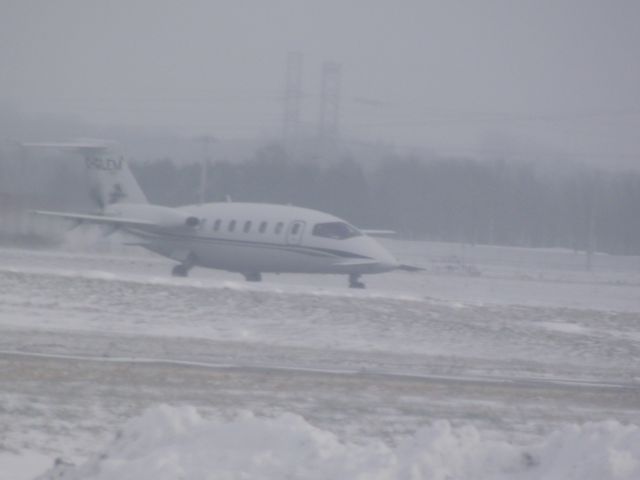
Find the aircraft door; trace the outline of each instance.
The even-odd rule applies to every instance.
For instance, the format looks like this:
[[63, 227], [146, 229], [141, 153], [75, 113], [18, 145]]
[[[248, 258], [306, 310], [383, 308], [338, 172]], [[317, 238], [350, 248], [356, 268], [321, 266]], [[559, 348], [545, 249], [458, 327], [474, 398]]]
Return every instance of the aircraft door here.
[[291, 222], [288, 228], [287, 235], [287, 243], [291, 245], [297, 245], [301, 244], [304, 231], [305, 227], [305, 221], [296, 220], [296, 221]]

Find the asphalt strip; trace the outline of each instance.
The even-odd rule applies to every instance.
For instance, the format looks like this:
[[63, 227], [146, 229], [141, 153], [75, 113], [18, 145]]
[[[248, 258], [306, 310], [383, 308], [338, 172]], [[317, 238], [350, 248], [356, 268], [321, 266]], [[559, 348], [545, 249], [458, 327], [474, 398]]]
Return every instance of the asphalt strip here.
[[325, 375], [356, 376], [360, 377], [379, 378], [383, 380], [394, 380], [421, 381], [433, 383], [499, 385], [526, 388], [537, 388], [545, 386], [586, 389], [591, 388], [628, 390], [640, 392], [640, 383], [597, 382], [562, 378], [542, 378], [536, 377], [520, 378], [501, 376], [472, 376], [424, 375], [380, 370], [364, 369], [355, 370], [351, 369], [339, 369], [307, 368], [276, 365], [230, 364], [187, 361], [186, 360], [132, 357], [90, 356], [38, 353], [34, 352], [0, 350], [0, 356], [5, 357], [78, 361], [89, 362], [171, 366], [225, 370], [252, 373], [283, 373]]

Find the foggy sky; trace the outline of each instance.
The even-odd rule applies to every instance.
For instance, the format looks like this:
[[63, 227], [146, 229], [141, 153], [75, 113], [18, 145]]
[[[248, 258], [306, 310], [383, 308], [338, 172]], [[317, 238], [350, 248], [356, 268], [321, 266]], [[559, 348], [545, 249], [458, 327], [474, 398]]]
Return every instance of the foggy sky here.
[[317, 122], [321, 63], [327, 60], [339, 62], [343, 70], [341, 124], [343, 136], [478, 156], [501, 151], [533, 156], [553, 152], [602, 164], [640, 166], [640, 2], [615, 0], [479, 0], [475, 1], [379, 0], [240, 0], [22, 1], [0, 0], [0, 99], [31, 113], [73, 115], [96, 123], [166, 128], [185, 135], [209, 133], [226, 139], [280, 133], [286, 52], [297, 51], [304, 53], [304, 87], [303, 120], [311, 127]]

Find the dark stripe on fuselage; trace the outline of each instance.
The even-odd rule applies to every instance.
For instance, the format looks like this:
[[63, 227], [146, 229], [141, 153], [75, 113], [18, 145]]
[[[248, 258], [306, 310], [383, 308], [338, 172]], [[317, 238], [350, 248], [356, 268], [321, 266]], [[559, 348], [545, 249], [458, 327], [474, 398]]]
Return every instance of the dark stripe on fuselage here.
[[134, 235], [152, 240], [187, 241], [193, 241], [216, 244], [275, 249], [280, 250], [320, 257], [333, 257], [371, 260], [371, 257], [365, 256], [342, 250], [331, 249], [290, 244], [281, 244], [232, 239], [227, 239], [203, 236], [164, 232], [152, 232], [140, 229], [126, 228], [126, 230]]

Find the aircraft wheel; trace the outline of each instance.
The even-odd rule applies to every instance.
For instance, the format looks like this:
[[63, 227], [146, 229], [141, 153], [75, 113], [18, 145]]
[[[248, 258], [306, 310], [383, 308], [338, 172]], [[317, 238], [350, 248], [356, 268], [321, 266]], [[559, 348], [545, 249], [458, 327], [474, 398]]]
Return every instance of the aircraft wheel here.
[[361, 280], [360, 282], [360, 275], [354, 274], [350, 274], [349, 277], [349, 288], [363, 289], [367, 287], [366, 286]]
[[261, 273], [257, 272], [253, 272], [255, 273], [249, 273], [243, 274], [245, 278], [246, 281], [251, 282], [261, 282], [262, 278]]
[[177, 277], [187, 277], [188, 275], [189, 270], [186, 266], [182, 264], [178, 264], [173, 267], [172, 272], [172, 276]]

